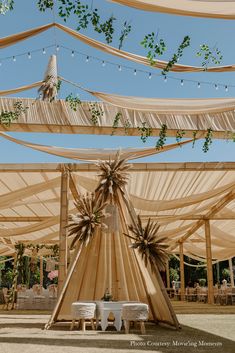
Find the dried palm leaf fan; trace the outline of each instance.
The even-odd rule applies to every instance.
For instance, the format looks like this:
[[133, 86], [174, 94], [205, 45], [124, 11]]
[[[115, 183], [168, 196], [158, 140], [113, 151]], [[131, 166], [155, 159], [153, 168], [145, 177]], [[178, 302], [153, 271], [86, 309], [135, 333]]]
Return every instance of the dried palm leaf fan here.
[[97, 165], [101, 171], [100, 175], [99, 173], [100, 180], [99, 184], [95, 191], [97, 194], [101, 195], [105, 203], [108, 199], [112, 205], [117, 200], [118, 196], [117, 196], [120, 191], [123, 196], [125, 193], [125, 186], [128, 180], [128, 175], [127, 171], [131, 168], [131, 164], [127, 164], [125, 159], [120, 159], [120, 153], [118, 152], [114, 160], [104, 161], [98, 161]]
[[45, 73], [43, 82], [38, 91], [42, 96], [42, 100], [45, 100], [50, 102], [56, 99], [57, 93], [58, 82], [57, 67], [57, 60], [55, 55], [52, 55], [50, 58], [47, 69]]
[[133, 237], [128, 234], [124, 234], [135, 241], [130, 247], [137, 250], [141, 256], [144, 261], [146, 268], [149, 263], [153, 272], [156, 265], [159, 271], [164, 271], [166, 266], [166, 262], [168, 259], [168, 255], [166, 250], [169, 246], [164, 243], [166, 239], [165, 237], [159, 238], [157, 233], [160, 227], [157, 223], [152, 222], [150, 218], [149, 218], [146, 226], [144, 227], [139, 215], [137, 219], [137, 224], [128, 226], [129, 230], [136, 236]]
[[74, 203], [78, 211], [77, 215], [70, 215], [69, 219], [71, 223], [68, 225], [69, 231], [68, 237], [74, 235], [74, 238], [71, 244], [71, 248], [73, 248], [75, 244], [79, 241], [84, 244], [87, 245], [94, 235], [97, 228], [105, 228], [106, 226], [102, 221], [109, 215], [105, 213], [104, 209], [108, 203], [103, 202], [102, 198], [97, 195], [93, 193], [88, 193], [82, 197]]

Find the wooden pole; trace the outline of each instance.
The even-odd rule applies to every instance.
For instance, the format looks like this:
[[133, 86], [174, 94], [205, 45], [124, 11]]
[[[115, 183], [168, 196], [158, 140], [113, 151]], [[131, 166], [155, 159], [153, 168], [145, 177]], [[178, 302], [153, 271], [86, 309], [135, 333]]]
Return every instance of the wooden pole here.
[[233, 269], [232, 258], [230, 258], [229, 261], [229, 268], [230, 272], [231, 286], [234, 287], [234, 276]]
[[40, 256], [40, 285], [42, 288], [43, 284], [43, 256]]
[[216, 264], [217, 281], [218, 286], [220, 283], [220, 266], [218, 261]]
[[167, 288], [170, 288], [170, 277], [169, 264], [169, 260], [167, 260], [166, 267], [166, 274]]
[[211, 243], [210, 224], [209, 220], [205, 220], [205, 230], [206, 246], [207, 266], [207, 273], [208, 293], [208, 304], [213, 304], [214, 302], [213, 283], [213, 273], [212, 260]]
[[183, 246], [183, 242], [181, 242], [179, 246], [180, 250], [180, 274], [181, 288], [180, 286], [181, 290], [181, 300], [185, 300], [185, 283], [184, 266], [184, 261]]
[[58, 293], [60, 293], [63, 285], [64, 280], [66, 276], [67, 270], [68, 249], [67, 238], [67, 229], [66, 227], [68, 223], [68, 205], [69, 199], [68, 195], [69, 191], [69, 171], [64, 169], [61, 174], [61, 182], [60, 205], [60, 220], [59, 243], [59, 261], [58, 284]]

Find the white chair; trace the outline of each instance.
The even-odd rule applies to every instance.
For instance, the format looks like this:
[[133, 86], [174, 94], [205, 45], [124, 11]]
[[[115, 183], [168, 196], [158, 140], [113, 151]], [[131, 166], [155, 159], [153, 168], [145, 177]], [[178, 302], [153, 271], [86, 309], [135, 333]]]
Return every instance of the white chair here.
[[125, 303], [127, 304], [123, 304], [122, 311], [122, 318], [124, 321], [125, 333], [127, 334], [129, 333], [130, 323], [132, 321], [136, 322], [140, 322], [141, 335], [146, 333], [144, 321], [148, 320], [149, 309], [147, 304], [141, 303], [136, 303], [130, 304], [132, 303]]
[[85, 319], [90, 320], [92, 328], [92, 330], [95, 330], [94, 319], [95, 315], [96, 305], [95, 303], [83, 302], [73, 302], [71, 308], [72, 321], [70, 329], [71, 331], [74, 327], [76, 320], [78, 321], [78, 328], [81, 320], [82, 330], [85, 331], [86, 329], [86, 324]]

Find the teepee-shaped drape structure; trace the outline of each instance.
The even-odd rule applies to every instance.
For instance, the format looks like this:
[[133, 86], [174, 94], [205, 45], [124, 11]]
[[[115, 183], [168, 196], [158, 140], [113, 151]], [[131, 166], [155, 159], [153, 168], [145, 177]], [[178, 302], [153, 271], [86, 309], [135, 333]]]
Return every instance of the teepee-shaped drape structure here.
[[[110, 166], [110, 162], [101, 162], [102, 166], [107, 168], [111, 175], [106, 178], [101, 168], [100, 182], [95, 192], [104, 198], [104, 202], [110, 202], [116, 211], [112, 213], [116, 218], [114, 223], [115, 227], [110, 226], [106, 229], [99, 228], [95, 230], [91, 241], [86, 245], [82, 243], [78, 243], [73, 256], [64, 285], [53, 313], [46, 327], [48, 328], [57, 321], [64, 320], [71, 320], [71, 304], [76, 301], [95, 300], [101, 300], [107, 287], [111, 293], [114, 300], [123, 301], [138, 301], [147, 303], [149, 306], [151, 319], [157, 322], [163, 322], [178, 328], [179, 325], [158, 270], [152, 271], [149, 264], [146, 266], [138, 252], [131, 248], [132, 240], [124, 234], [129, 232], [128, 228], [128, 224], [135, 222], [136, 218], [135, 212], [130, 203], [125, 188], [125, 184], [127, 181], [127, 165], [123, 163], [122, 179], [119, 188], [115, 184], [115, 177], [120, 178], [119, 171], [115, 174]], [[111, 224], [110, 219], [107, 223]]]
[[46, 71], [44, 75], [44, 79], [42, 84], [38, 90], [38, 91], [42, 96], [42, 100], [51, 101], [55, 100], [58, 92], [58, 80], [57, 63], [57, 59], [56, 55], [52, 55], [50, 58]]

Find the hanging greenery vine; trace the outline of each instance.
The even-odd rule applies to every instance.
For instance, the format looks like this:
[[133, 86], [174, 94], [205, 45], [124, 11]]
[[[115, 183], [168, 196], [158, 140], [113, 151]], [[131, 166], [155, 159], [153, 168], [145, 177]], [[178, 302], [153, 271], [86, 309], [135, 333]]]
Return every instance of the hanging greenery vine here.
[[149, 61], [150, 65], [154, 65], [156, 61], [157, 57], [161, 56], [167, 50], [166, 45], [163, 39], [159, 39], [159, 42], [158, 39], [158, 34], [156, 35], [153, 31], [152, 33], [145, 35], [145, 36], [143, 40], [140, 44], [145, 48], [148, 49], [147, 57]]
[[212, 143], [213, 131], [210, 127], [208, 130], [207, 128], [207, 132], [205, 137], [205, 141], [202, 148], [203, 152], [206, 153], [208, 152], [210, 147]]
[[221, 62], [223, 58], [223, 55], [222, 55], [220, 50], [215, 46], [212, 48], [205, 44], [201, 44], [203, 45], [200, 45], [200, 49], [197, 53], [196, 55], [199, 57], [203, 58], [202, 65], [206, 71], [210, 63], [217, 65], [219, 65]]
[[81, 105], [81, 101], [79, 97], [77, 96], [73, 96], [73, 95], [71, 92], [65, 99], [66, 102], [68, 102], [70, 107], [73, 111], [77, 111], [78, 107]]
[[142, 126], [136, 128], [139, 130], [139, 131], [141, 135], [141, 137], [140, 137], [143, 143], [146, 143], [147, 139], [152, 135], [152, 128], [148, 126], [147, 127], [147, 122], [141, 122]]
[[[184, 136], [186, 132], [183, 130], [177, 130], [176, 135], [176, 142], [179, 144], [182, 140], [182, 139]], [[180, 147], [182, 147], [181, 144]]]
[[156, 144], [156, 148], [157, 150], [161, 149], [165, 145], [167, 136], [167, 126], [166, 124], [162, 124], [159, 134], [159, 137]]
[[185, 36], [183, 40], [179, 46], [176, 52], [177, 53], [174, 53], [171, 59], [167, 64], [166, 66], [162, 71], [162, 75], [166, 76], [166, 74], [170, 71], [174, 64], [176, 64], [183, 55], [184, 50], [188, 47], [190, 46], [190, 38], [189, 36]]
[[115, 131], [118, 127], [119, 123], [122, 116], [122, 115], [119, 111], [115, 116], [113, 122], [112, 128], [113, 128], [111, 135], [112, 137], [115, 133]]
[[127, 37], [131, 31], [132, 26], [131, 28], [130, 22], [125, 21], [123, 25], [123, 27], [120, 34], [119, 40], [119, 44], [118, 49], [121, 50], [123, 46], [123, 44]]
[[89, 106], [89, 111], [91, 114], [91, 120], [92, 124], [96, 126], [96, 124], [97, 126], [100, 118], [101, 120], [102, 116], [103, 118], [104, 112], [97, 102], [93, 102], [95, 103], [90, 103]]
[[198, 131], [193, 131], [193, 137], [192, 148], [196, 147], [195, 146], [195, 144], [197, 137]]
[[5, 111], [0, 112], [0, 124], [9, 127], [12, 122], [16, 120], [23, 114], [25, 114], [28, 108], [23, 106], [23, 102], [22, 101], [18, 101], [14, 103], [12, 111], [8, 111], [4, 110]]

